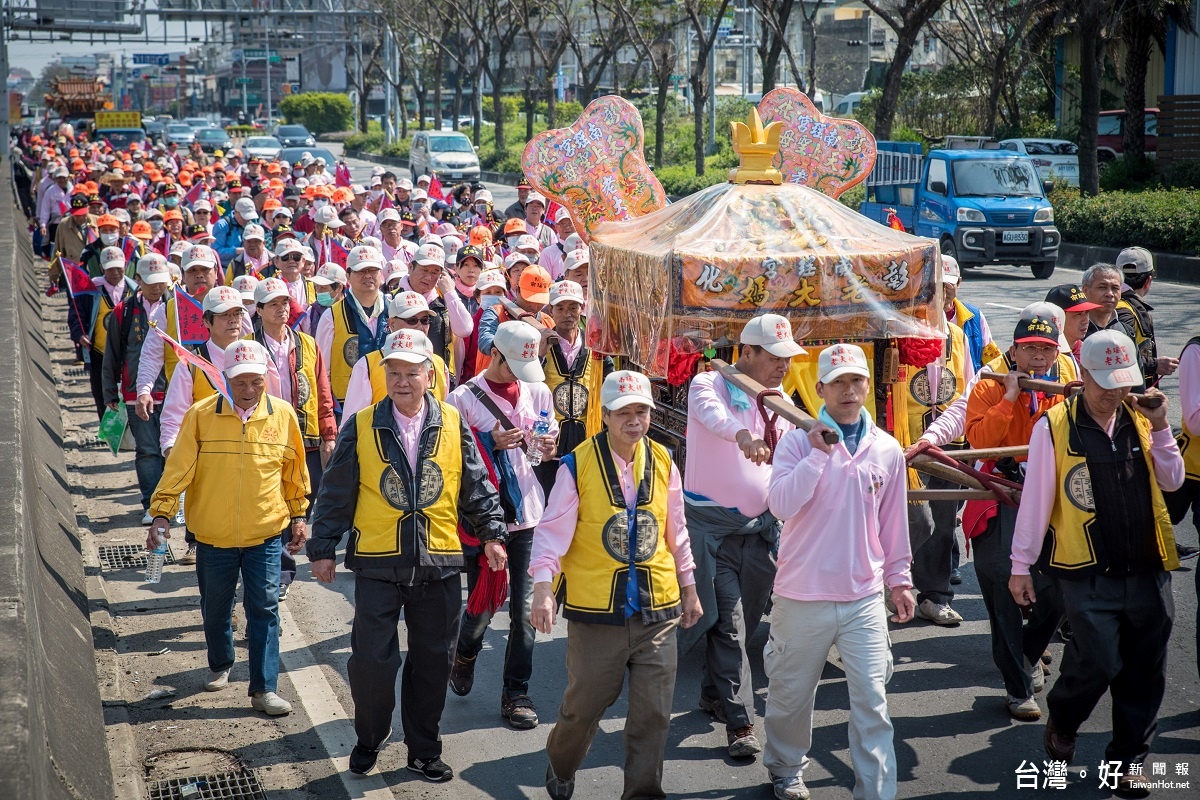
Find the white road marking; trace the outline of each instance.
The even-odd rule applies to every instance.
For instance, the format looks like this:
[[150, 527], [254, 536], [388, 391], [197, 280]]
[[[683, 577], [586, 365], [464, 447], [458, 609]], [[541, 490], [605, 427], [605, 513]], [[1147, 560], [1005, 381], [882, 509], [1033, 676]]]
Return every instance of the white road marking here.
[[394, 795], [378, 771], [359, 776], [350, 773], [348, 767], [349, 755], [357, 738], [353, 726], [320, 668], [313, 659], [308, 642], [287, 606], [281, 603], [279, 607], [280, 621], [280, 657], [297, 692], [297, 698], [304, 707], [349, 797], [353, 800], [394, 800]]
[[1015, 311], [1021, 311], [1024, 309], [1021, 307], [1016, 307], [1009, 305], [998, 303], [991, 302], [987, 302], [986, 305], [994, 307], [1002, 308]]

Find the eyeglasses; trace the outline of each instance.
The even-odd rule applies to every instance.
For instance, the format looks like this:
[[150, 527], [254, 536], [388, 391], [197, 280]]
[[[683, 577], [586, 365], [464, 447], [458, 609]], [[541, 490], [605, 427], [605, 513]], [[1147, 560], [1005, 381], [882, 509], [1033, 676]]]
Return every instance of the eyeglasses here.
[[302, 254], [294, 253], [278, 257], [280, 261], [298, 261], [302, 260]]
[[431, 326], [433, 318], [432, 315], [426, 315], [418, 317], [408, 320], [408, 321], [416, 325], [423, 326]]
[[1057, 347], [1048, 345], [1040, 345], [1027, 344], [1020, 345], [1018, 349], [1024, 354], [1031, 356], [1042, 355], [1049, 356], [1057, 352]]
[[244, 308], [241, 308], [214, 315], [216, 319], [233, 320], [241, 320], [244, 313]]

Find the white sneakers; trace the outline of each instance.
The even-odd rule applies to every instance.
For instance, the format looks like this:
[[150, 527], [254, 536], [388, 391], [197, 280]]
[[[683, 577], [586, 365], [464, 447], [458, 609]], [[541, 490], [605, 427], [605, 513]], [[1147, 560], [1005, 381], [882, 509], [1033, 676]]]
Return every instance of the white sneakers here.
[[1010, 695], [1007, 699], [1007, 708], [1011, 716], [1015, 719], [1023, 721], [1034, 721], [1041, 718], [1041, 711], [1034, 697], [1030, 697], [1025, 699], [1015, 698]]
[[949, 604], [938, 604], [927, 598], [918, 605], [915, 615], [940, 626], [948, 626], [957, 625], [963, 622], [963, 618]]
[[252, 698], [252, 706], [255, 710], [263, 712], [271, 716], [277, 716], [289, 714], [292, 710], [291, 704], [287, 701], [280, 697], [274, 692], [264, 692], [255, 694]]
[[149, 526], [153, 521], [153, 517], [147, 509], [141, 521], [141, 525]]
[[225, 670], [220, 672], [210, 672], [208, 681], [204, 685], [205, 691], [213, 692], [223, 689], [228, 686], [229, 678], [229, 670]]

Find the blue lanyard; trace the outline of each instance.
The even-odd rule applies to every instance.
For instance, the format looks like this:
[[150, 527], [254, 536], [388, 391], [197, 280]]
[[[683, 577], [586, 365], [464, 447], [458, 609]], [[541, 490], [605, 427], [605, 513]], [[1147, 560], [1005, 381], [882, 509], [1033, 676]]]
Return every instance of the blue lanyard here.
[[637, 579], [636, 565], [637, 539], [637, 508], [635, 499], [633, 507], [627, 507], [628, 555], [628, 574], [626, 588], [626, 599], [625, 618], [632, 617], [635, 612], [640, 612], [641, 608], [640, 595]]

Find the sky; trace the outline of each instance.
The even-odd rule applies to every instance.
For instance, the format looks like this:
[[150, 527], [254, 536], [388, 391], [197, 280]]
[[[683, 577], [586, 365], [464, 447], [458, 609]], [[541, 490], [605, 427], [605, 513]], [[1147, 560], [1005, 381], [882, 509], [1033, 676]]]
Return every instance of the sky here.
[[[150, 17], [148, 23], [151, 42], [142, 41], [130, 44], [123, 44], [111, 42], [91, 44], [86, 39], [74, 42], [32, 43], [25, 41], [8, 41], [8, 56], [10, 65], [22, 67], [30, 71], [35, 78], [40, 76], [42, 69], [62, 55], [84, 55], [94, 53], [128, 53], [130, 64], [134, 53], [158, 53], [184, 51], [189, 46], [180, 40], [184, 33], [183, 23], [174, 22], [163, 24]], [[176, 40], [165, 44], [162, 41], [165, 26], [171, 38]], [[194, 35], [203, 29], [190, 24], [188, 33]]]

